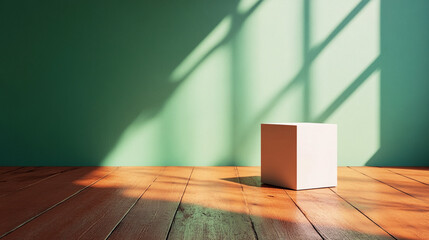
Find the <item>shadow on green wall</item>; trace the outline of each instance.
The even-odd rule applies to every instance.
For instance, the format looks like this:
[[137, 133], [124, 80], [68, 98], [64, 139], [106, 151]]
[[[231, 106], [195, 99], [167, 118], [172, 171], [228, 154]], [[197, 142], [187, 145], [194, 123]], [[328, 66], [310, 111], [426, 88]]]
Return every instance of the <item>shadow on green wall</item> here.
[[1, 83], [0, 92], [2, 116], [0, 120], [1, 165], [98, 165], [113, 146], [124, 129], [143, 111], [149, 118], [156, 114], [181, 82], [168, 82], [168, 77], [174, 69], [224, 17], [236, 8], [237, 1], [226, 1], [219, 5], [216, 1], [194, 1], [190, 2], [174, 1], [164, 4], [160, 1], [117, 1], [2, 1], [0, 5], [0, 28], [4, 34], [1, 39], [0, 70]]
[[[107, 2], [49, 2], [4, 1], [0, 3], [0, 27], [6, 35], [1, 39], [0, 70], [0, 105], [2, 113], [0, 120], [0, 151], [1, 165], [100, 165], [106, 156], [115, 146], [122, 133], [138, 118], [148, 120], [156, 116], [179, 86], [204, 60], [221, 46], [229, 42], [232, 54], [230, 87], [232, 95], [230, 119], [231, 127], [230, 135], [224, 136], [230, 140], [231, 150], [226, 159], [217, 161], [221, 165], [239, 165], [251, 160], [237, 161], [240, 157], [239, 151], [246, 152], [247, 141], [254, 140], [254, 133], [260, 122], [272, 119], [266, 116], [280, 105], [282, 99], [298, 87], [303, 87], [302, 101], [302, 117], [299, 121], [329, 122], [331, 117], [363, 84], [371, 74], [381, 69], [380, 104], [380, 149], [365, 165], [428, 165], [429, 119], [429, 96], [426, 92], [429, 88], [427, 60], [429, 55], [429, 31], [427, 27], [429, 6], [428, 1], [381, 1], [380, 25], [381, 33], [380, 54], [319, 115], [312, 116], [313, 88], [309, 73], [314, 61], [368, 4], [370, 0], [362, 0], [343, 18], [323, 41], [311, 48], [310, 0], [303, 1], [303, 66], [292, 79], [272, 95], [264, 106], [248, 124], [241, 111], [244, 100], [242, 87], [249, 83], [239, 72], [240, 67], [248, 69], [242, 58], [246, 49], [242, 45], [250, 42], [234, 37], [252, 10], [243, 15], [237, 14], [238, 1], [202, 1], [161, 3], [157, 1], [126, 1], [121, 3]], [[232, 25], [227, 35], [184, 75], [179, 80], [170, 81], [171, 74], [226, 16], [232, 16]], [[165, 144], [166, 140], [162, 146], [167, 156], [174, 155]], [[344, 141], [348, 151], [353, 148], [351, 141]], [[162, 165], [176, 164], [168, 158]], [[343, 164], [349, 165], [349, 159], [343, 159]], [[358, 117], [347, 121], [361, 121]], [[174, 126], [176, 119], [169, 119]], [[168, 130], [164, 137], [170, 137]]]
[[429, 74], [428, 60], [429, 56], [429, 2], [424, 0], [416, 1], [403, 1], [399, 0], [389, 1], [383, 0], [381, 4], [381, 22], [381, 86], [380, 133], [381, 141], [379, 150], [365, 165], [374, 166], [398, 165], [421, 166], [429, 166]]

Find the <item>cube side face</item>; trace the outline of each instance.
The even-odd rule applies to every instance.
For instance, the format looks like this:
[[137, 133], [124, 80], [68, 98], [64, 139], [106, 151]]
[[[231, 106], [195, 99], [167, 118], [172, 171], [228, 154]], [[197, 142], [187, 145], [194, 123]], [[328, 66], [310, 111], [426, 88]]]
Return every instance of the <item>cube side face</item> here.
[[325, 125], [320, 125], [300, 126], [297, 130], [297, 190], [304, 189], [327, 187], [332, 187], [337, 185], [337, 125], [333, 124], [327, 124]]
[[290, 126], [266, 124], [261, 124], [261, 181], [267, 184], [289, 188], [296, 189], [297, 183], [296, 179], [297, 175], [296, 168], [297, 170], [297, 163], [296, 159], [297, 153], [297, 126]]

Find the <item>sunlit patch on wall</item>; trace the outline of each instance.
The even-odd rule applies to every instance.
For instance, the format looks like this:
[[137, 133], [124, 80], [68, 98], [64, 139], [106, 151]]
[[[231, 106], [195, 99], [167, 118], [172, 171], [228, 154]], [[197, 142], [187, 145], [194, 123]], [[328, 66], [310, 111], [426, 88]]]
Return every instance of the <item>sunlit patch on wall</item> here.
[[299, 0], [294, 2], [279, 0], [265, 1], [249, 18], [244, 25], [241, 34], [243, 43], [247, 48], [242, 50], [239, 54], [246, 58], [247, 64], [246, 68], [243, 68], [239, 76], [244, 79], [240, 81], [244, 84], [247, 91], [245, 102], [249, 106], [246, 115], [246, 119], [250, 120], [256, 117], [268, 107], [272, 107], [277, 104], [271, 101], [276, 94], [288, 94], [281, 91], [294, 81], [303, 64], [302, 47], [302, 4]]
[[159, 117], [147, 118], [145, 113], [142, 113], [140, 117], [135, 120], [124, 132], [113, 149], [106, 157], [102, 165], [120, 166], [125, 165], [144, 165], [149, 166], [154, 165], [161, 165], [159, 152], [161, 147], [159, 138], [160, 128]]
[[191, 71], [197, 67], [204, 59], [206, 57], [219, 46], [227, 36], [231, 29], [231, 16], [226, 16], [214, 29], [182, 62], [172, 73], [170, 77], [170, 81], [175, 82], [184, 80]]
[[[379, 43], [379, 1], [340, 1], [336, 4], [316, 1], [295, 1], [271, 0], [267, 1], [242, 1], [236, 10], [225, 17], [177, 67], [170, 75], [169, 82], [178, 86], [155, 115], [147, 118], [144, 114], [128, 127], [111, 153], [107, 156], [104, 165], [217, 165], [223, 164], [246, 165], [260, 165], [260, 122], [290, 122], [309, 121], [338, 123], [339, 129], [339, 160], [350, 165], [363, 165], [379, 147], [379, 112], [380, 108], [379, 69], [380, 54]], [[336, 10], [332, 11], [333, 4]]]
[[[302, 100], [303, 94], [303, 85], [298, 85], [291, 90], [281, 98], [273, 109], [267, 113], [267, 115], [263, 118], [262, 122], [296, 122], [302, 119], [302, 110], [303, 104]], [[249, 166], [256, 166], [260, 165], [260, 125], [258, 124], [257, 126], [253, 126], [249, 128], [247, 134], [242, 135], [241, 142], [238, 151], [238, 157], [237, 161], [238, 165]]]
[[338, 123], [338, 153], [339, 165], [343, 165], [362, 166], [375, 154], [380, 147], [380, 70], [377, 70], [371, 74], [353, 94], [345, 100], [337, 110], [325, 122]]
[[298, 76], [303, 64], [302, 47], [302, 2], [293, 2], [278, 0], [272, 1], [264, 1], [246, 21], [235, 39], [235, 51], [238, 68], [238, 73], [234, 74], [234, 80], [238, 97], [234, 99], [239, 102], [238, 106], [239, 116], [234, 120], [237, 130], [234, 134], [236, 139], [234, 162], [239, 165], [260, 165], [260, 122], [277, 121], [283, 122], [296, 121], [301, 117], [302, 91], [299, 81], [302, 80]]
[[238, 5], [237, 8], [237, 13], [239, 14], [243, 14], [247, 12], [256, 4], [258, 4], [258, 1], [262, 1], [260, 0], [241, 0]]
[[311, 33], [310, 46], [312, 48], [319, 46], [325, 41], [327, 40], [332, 33], [338, 33], [341, 31], [335, 31], [342, 29], [358, 15], [364, 7], [366, 7], [368, 1], [364, 0], [348, 0], [350, 1], [337, 0], [321, 1], [317, 0], [315, 1], [310, 1], [310, 29]]
[[230, 126], [230, 94], [229, 90], [230, 82], [230, 52], [229, 45], [223, 41], [229, 30], [231, 18], [227, 16], [192, 53], [172, 73], [170, 81], [184, 81], [167, 101], [163, 107], [154, 117], [146, 118], [144, 113], [126, 129], [112, 152], [105, 159], [103, 165], [214, 165], [218, 159], [222, 159], [229, 152]]
[[378, 70], [380, 58], [380, 26], [379, 21], [380, 15], [380, 1], [357, 1], [353, 7], [337, 5], [342, 7], [341, 13], [337, 13], [338, 17], [328, 17], [326, 12], [336, 13], [321, 3], [315, 3], [311, 17], [314, 48], [320, 51], [311, 66], [310, 90], [311, 108], [311, 120], [316, 121], [337, 123], [339, 127], [339, 164], [343, 163], [349, 165], [364, 165], [379, 148], [380, 121], [379, 114], [380, 106], [379, 74]]
[[[348, 23], [324, 49], [315, 60], [311, 68], [311, 96], [312, 116], [314, 117], [323, 113], [330, 105], [365, 69], [372, 61], [378, 57], [380, 53], [379, 44], [379, 2], [372, 1], [361, 9], [359, 13], [352, 19]], [[315, 29], [327, 27], [331, 29], [329, 26], [319, 25], [319, 19], [313, 19], [314, 23], [312, 29]], [[315, 9], [315, 12], [322, 11], [329, 11], [329, 9]]]
[[168, 101], [160, 116], [161, 120], [162, 131], [161, 136], [163, 147], [162, 158], [168, 163], [176, 165], [215, 165], [217, 160], [224, 158], [229, 151], [230, 141], [230, 108], [231, 104], [230, 93], [230, 47], [228, 43], [220, 47], [207, 58], [186, 80], [176, 91]]

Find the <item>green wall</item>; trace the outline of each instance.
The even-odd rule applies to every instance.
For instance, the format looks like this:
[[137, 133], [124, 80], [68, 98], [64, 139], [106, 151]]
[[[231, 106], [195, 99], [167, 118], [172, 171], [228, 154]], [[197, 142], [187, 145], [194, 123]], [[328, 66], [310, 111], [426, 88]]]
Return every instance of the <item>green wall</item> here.
[[429, 165], [429, 13], [429, 1], [422, 0], [408, 1], [389, 0], [353, 1], [334, 0], [326, 1], [249, 0], [147, 1], [30, 1], [8, 0], [0, 2], [0, 108], [0, 165], [260, 165], [260, 122], [295, 122], [302, 121], [337, 123], [339, 134], [339, 165]]

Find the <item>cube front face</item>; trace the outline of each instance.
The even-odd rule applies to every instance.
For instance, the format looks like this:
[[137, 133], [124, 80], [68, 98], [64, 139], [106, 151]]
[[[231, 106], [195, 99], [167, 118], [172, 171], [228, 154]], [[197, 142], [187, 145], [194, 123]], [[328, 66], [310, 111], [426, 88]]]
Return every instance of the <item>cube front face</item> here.
[[261, 179], [263, 183], [284, 187], [297, 190], [313, 188], [329, 187], [336, 186], [337, 182], [337, 126], [334, 124], [324, 124], [298, 123], [296, 124], [261, 124]]
[[297, 164], [296, 160], [297, 154], [297, 126], [285, 126], [266, 124], [261, 124], [261, 181], [268, 184], [295, 189], [297, 186]]

